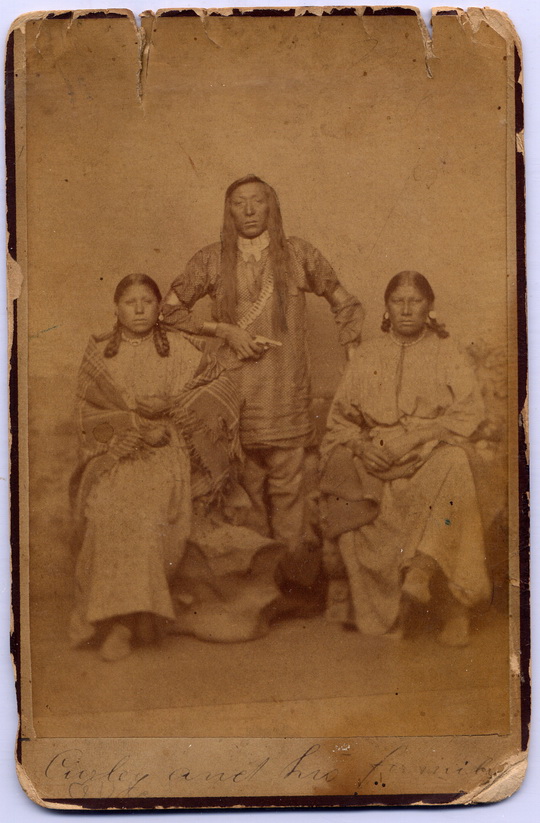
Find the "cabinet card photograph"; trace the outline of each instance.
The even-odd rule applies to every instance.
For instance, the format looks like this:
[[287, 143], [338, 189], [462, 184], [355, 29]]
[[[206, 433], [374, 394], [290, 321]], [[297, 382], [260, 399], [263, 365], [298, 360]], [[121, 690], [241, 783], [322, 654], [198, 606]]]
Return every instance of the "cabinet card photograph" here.
[[514, 26], [501, 11], [434, 9], [431, 30], [413, 7], [209, 10], [35, 12], [14, 21], [5, 53], [11, 368], [13, 645], [21, 719], [16, 759], [21, 783], [33, 801], [54, 809], [253, 808], [482, 803], [502, 799], [517, 790], [525, 772], [529, 722], [528, 556], [523, 134], [521, 48]]

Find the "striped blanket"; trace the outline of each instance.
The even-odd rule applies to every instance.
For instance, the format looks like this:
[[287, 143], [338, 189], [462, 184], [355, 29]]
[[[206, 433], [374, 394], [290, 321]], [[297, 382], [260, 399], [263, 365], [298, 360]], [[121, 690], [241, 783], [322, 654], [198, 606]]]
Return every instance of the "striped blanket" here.
[[210, 502], [220, 495], [234, 472], [234, 467], [243, 459], [239, 436], [239, 397], [234, 372], [228, 372], [213, 363], [207, 365], [204, 371], [187, 384], [185, 391], [171, 402], [168, 414], [183, 436], [188, 447], [192, 470], [192, 495], [194, 499], [204, 498]]
[[[179, 396], [171, 397], [169, 406], [164, 410], [161, 421], [169, 421], [179, 437], [186, 445], [190, 456], [192, 497], [207, 503], [213, 503], [220, 499], [235, 472], [234, 467], [242, 458], [239, 436], [239, 401], [234, 375], [225, 371], [213, 358], [207, 362], [204, 369], [187, 384]], [[140, 420], [136, 411], [128, 408], [120, 390], [115, 384], [107, 368], [107, 362], [98, 346], [107, 336], [92, 337], [85, 353], [78, 376], [77, 397], [78, 432], [81, 450], [80, 461], [70, 481], [70, 494], [79, 532], [83, 525], [83, 517], [87, 495], [100, 475], [111, 470], [118, 460], [124, 458], [116, 456], [111, 444], [129, 430], [136, 429]]]

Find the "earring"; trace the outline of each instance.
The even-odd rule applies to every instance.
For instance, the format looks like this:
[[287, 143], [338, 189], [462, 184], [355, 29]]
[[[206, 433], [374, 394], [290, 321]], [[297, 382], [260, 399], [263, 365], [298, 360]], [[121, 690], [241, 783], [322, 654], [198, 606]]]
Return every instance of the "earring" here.
[[388, 311], [384, 312], [383, 319], [386, 320], [390, 320]]
[[437, 316], [435, 311], [430, 311], [428, 314], [429, 319], [433, 321], [436, 321], [436, 316]]

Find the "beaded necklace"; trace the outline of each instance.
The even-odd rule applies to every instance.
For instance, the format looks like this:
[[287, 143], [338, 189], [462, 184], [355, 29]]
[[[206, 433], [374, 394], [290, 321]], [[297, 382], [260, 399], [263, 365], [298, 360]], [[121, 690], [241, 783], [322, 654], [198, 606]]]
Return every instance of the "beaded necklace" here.
[[133, 346], [139, 346], [144, 342], [150, 339], [153, 335], [153, 328], [148, 334], [142, 337], [137, 337], [133, 338], [127, 337], [123, 331], [121, 333], [121, 337], [123, 341], [128, 343]]
[[392, 331], [390, 331], [390, 337], [393, 343], [403, 348], [405, 348], [413, 346], [420, 342], [425, 336], [428, 327], [424, 327], [423, 331], [416, 339], [411, 342], [401, 342], [400, 340], [396, 339]]
[[395, 338], [391, 329], [390, 334], [390, 338], [394, 344], [400, 347], [399, 360], [397, 365], [396, 384], [396, 405], [399, 410], [399, 399], [402, 383], [405, 349], [413, 346], [420, 342], [425, 336], [427, 329], [425, 326], [419, 337], [409, 343], [400, 341]]

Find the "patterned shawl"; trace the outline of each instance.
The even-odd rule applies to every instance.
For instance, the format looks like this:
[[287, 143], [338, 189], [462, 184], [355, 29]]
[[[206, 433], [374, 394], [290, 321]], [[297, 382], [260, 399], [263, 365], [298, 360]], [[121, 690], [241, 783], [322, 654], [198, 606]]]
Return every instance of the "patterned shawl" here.
[[[234, 472], [234, 466], [242, 457], [239, 436], [239, 400], [234, 378], [226, 372], [213, 360], [206, 363], [204, 370], [188, 382], [180, 395], [171, 399], [170, 406], [162, 413], [161, 422], [169, 421], [177, 440], [185, 443], [190, 457], [192, 497], [211, 504], [221, 497]], [[111, 470], [122, 457], [116, 456], [110, 446], [114, 437], [120, 437], [129, 430], [137, 429], [141, 419], [136, 412], [127, 406], [120, 388], [114, 383], [99, 345], [111, 335], [91, 336], [79, 372], [77, 391], [77, 413], [81, 460], [70, 481], [70, 495], [78, 524], [78, 532], [83, 525], [85, 503], [90, 490], [101, 475]]]

